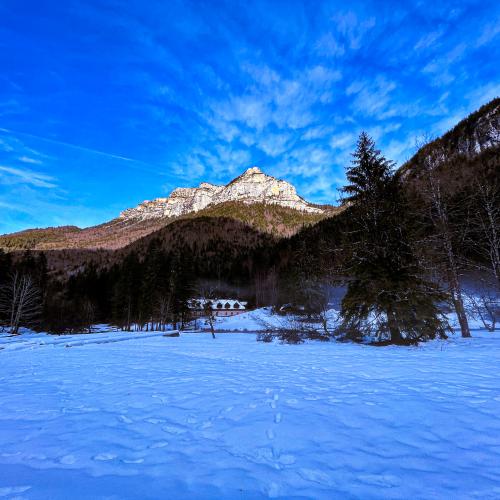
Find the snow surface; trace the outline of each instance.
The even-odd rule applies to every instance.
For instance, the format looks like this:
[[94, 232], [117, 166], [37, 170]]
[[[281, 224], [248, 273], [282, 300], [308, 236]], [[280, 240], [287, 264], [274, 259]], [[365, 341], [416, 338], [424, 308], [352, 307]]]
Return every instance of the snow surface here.
[[272, 313], [272, 309], [269, 307], [265, 307], [239, 314], [234, 316], [216, 317], [216, 327], [218, 330], [229, 331], [241, 331], [256, 332], [281, 327], [286, 318]]
[[159, 333], [108, 333], [52, 337], [42, 334], [0, 338], [0, 498], [54, 499], [81, 498], [342, 498], [500, 498], [500, 339], [490, 334], [468, 340], [435, 341], [417, 348], [377, 347], [334, 343], [309, 343], [298, 345], [256, 343], [254, 334], [219, 334], [214, 341], [209, 334], [183, 334], [178, 338], [165, 338]]

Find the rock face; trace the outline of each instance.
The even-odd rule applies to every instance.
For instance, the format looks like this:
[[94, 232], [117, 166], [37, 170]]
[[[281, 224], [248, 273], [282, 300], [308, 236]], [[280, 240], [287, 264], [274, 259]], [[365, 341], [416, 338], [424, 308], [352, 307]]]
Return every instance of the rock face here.
[[459, 159], [465, 161], [470, 161], [500, 149], [500, 98], [496, 98], [485, 105], [460, 122], [452, 129], [441, 137], [422, 147], [401, 169], [403, 178], [422, 175], [428, 167], [436, 168]]
[[266, 203], [279, 205], [311, 213], [323, 213], [325, 209], [313, 205], [307, 202], [297, 194], [294, 186], [285, 181], [277, 179], [264, 173], [257, 167], [252, 167], [225, 186], [219, 186], [203, 182], [196, 188], [176, 188], [168, 198], [159, 198], [152, 201], [145, 201], [135, 208], [125, 210], [120, 215], [120, 219], [131, 220], [141, 220], [176, 217], [201, 210], [207, 207], [230, 201], [239, 201], [247, 204], [256, 203]]

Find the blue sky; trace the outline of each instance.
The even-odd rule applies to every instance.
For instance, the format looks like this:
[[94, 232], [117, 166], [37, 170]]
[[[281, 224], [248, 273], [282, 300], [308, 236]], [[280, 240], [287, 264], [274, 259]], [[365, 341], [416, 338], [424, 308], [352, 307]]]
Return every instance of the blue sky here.
[[500, 93], [500, 3], [495, 1], [427, 2], [383, 1], [246, 1], [74, 0], [56, 1], [0, 0], [0, 234], [26, 228], [70, 224], [85, 226], [101, 223], [143, 200], [166, 195], [176, 186], [192, 186], [204, 181], [224, 184], [252, 165], [295, 184], [299, 193], [311, 201], [335, 203], [358, 132], [366, 129], [388, 157], [400, 163], [413, 153], [418, 136], [439, 134]]

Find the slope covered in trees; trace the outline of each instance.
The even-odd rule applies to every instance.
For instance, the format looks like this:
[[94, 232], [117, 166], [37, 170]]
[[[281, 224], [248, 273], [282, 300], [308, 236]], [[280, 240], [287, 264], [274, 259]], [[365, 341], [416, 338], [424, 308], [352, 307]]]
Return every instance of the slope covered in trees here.
[[0, 236], [0, 247], [7, 251], [31, 250], [96, 249], [104, 249], [113, 250], [122, 248], [177, 221], [199, 219], [205, 217], [219, 217], [230, 218], [243, 223], [257, 230], [271, 235], [275, 237], [287, 237], [296, 233], [302, 228], [316, 223], [321, 220], [337, 213], [339, 209], [331, 206], [323, 207], [325, 211], [321, 213], [311, 213], [291, 208], [273, 204], [259, 203], [248, 204], [239, 202], [227, 202], [208, 207], [202, 210], [177, 217], [140, 220], [128, 220], [116, 219], [107, 223], [92, 227], [83, 229], [73, 226], [39, 229], [32, 229]]

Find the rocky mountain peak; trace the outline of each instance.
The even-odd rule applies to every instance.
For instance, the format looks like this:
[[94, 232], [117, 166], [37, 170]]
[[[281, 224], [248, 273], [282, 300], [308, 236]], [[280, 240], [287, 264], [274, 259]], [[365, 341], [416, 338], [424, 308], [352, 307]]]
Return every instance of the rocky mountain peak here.
[[207, 182], [203, 182], [199, 184], [199, 189], [212, 189], [214, 188], [221, 187]]
[[256, 174], [260, 174], [265, 175], [259, 167], [255, 166], [248, 168], [242, 175], [241, 177], [250, 177], [255, 175]]
[[310, 213], [321, 213], [325, 211], [307, 202], [297, 194], [295, 187], [289, 183], [266, 174], [258, 166], [253, 166], [224, 186], [220, 186], [205, 182], [201, 183], [198, 188], [177, 188], [166, 198], [158, 198], [152, 201], [145, 201], [135, 208], [126, 210], [120, 214], [120, 219], [131, 220], [141, 220], [176, 217], [201, 210], [207, 207], [231, 201], [238, 201], [246, 204], [259, 203], [275, 204]]

